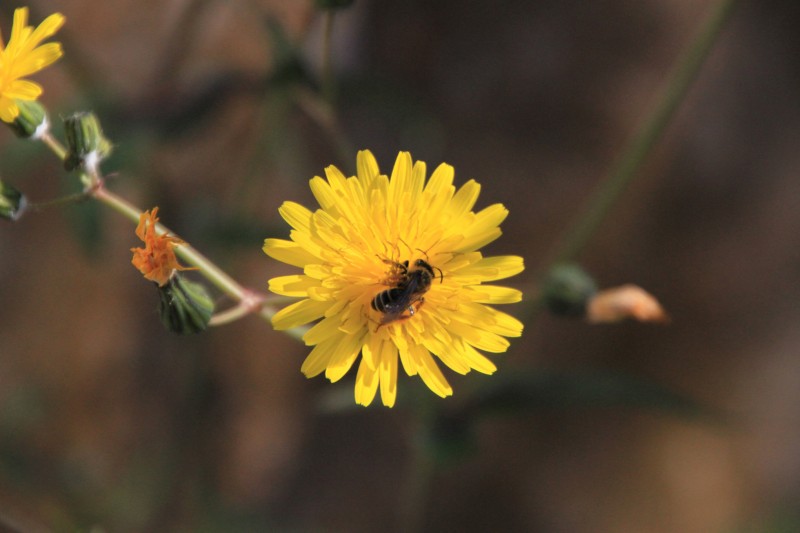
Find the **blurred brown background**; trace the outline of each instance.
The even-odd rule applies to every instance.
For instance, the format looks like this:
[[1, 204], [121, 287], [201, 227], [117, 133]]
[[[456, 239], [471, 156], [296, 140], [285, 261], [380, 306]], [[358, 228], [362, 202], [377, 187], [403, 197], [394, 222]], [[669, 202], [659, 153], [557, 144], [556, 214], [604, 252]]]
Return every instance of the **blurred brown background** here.
[[[433, 167], [443, 160], [455, 166], [459, 184], [474, 176], [483, 186], [479, 207], [502, 201], [512, 212], [490, 254], [523, 254], [529, 270], [510, 282], [531, 293], [548, 253], [658, 100], [673, 65], [710, 13], [713, 3], [678, 0], [509, 1], [501, 2], [358, 1], [333, 22], [337, 120], [332, 122], [318, 96], [323, 17], [308, 1], [64, 1], [30, 3], [34, 24], [56, 9], [66, 15], [63, 60], [35, 78], [47, 87], [43, 100], [56, 118], [84, 108], [97, 111], [117, 152], [104, 166], [111, 187], [143, 207], [161, 206], [162, 220], [247, 285], [264, 291], [269, 277], [291, 272], [259, 251], [264, 238], [289, 235], [276, 209], [287, 198], [313, 206], [306, 181], [332, 163], [352, 173], [356, 149], [371, 148], [387, 173], [401, 148]], [[674, 319], [668, 327], [628, 324], [594, 327], [545, 315], [498, 358], [498, 377], [448, 375], [456, 396], [431, 403], [457, 407], [481, 383], [525, 370], [618, 373], [657, 383], [730, 417], [721, 425], [661, 409], [575, 402], [474, 421], [475, 448], [435, 471], [423, 509], [425, 531], [666, 532], [800, 531], [800, 179], [800, 38], [800, 3], [742, 1], [667, 134], [580, 259], [604, 287], [633, 281], [657, 295]], [[155, 290], [129, 265], [134, 227], [115, 213], [91, 203], [30, 213], [19, 222], [0, 226], [0, 519], [23, 530], [382, 531], [399, 530], [419, 413], [402, 399], [428, 395], [417, 378], [401, 377], [398, 408], [338, 409], [352, 399], [352, 376], [333, 386], [321, 378], [308, 381], [298, 371], [308, 349], [252, 317], [197, 337], [175, 338], [159, 325]], [[44, 147], [19, 141], [6, 130], [0, 132], [1, 177], [39, 202], [76, 189]], [[0, 5], [0, 27], [7, 38], [15, 2]]]

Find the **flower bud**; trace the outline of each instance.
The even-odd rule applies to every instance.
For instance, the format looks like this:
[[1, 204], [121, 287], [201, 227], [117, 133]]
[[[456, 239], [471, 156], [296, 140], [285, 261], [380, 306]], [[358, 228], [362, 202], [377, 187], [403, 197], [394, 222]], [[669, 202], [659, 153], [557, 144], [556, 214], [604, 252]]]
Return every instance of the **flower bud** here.
[[103, 133], [98, 118], [91, 112], [78, 112], [65, 119], [64, 124], [68, 152], [64, 162], [65, 169], [71, 171], [82, 166], [90, 168], [94, 168], [111, 153], [112, 146]]
[[15, 104], [19, 110], [17, 117], [9, 125], [18, 137], [22, 138], [39, 139], [43, 134], [49, 130], [49, 121], [46, 110], [39, 102], [35, 101], [19, 100], [15, 100]]
[[0, 181], [0, 218], [13, 221], [17, 220], [21, 215], [27, 206], [27, 202], [24, 195], [14, 188]]
[[166, 284], [158, 287], [160, 298], [159, 312], [162, 322], [167, 329], [178, 334], [185, 334], [198, 333], [207, 329], [209, 321], [214, 311], [214, 304], [203, 285], [185, 279], [176, 271]]
[[664, 323], [669, 322], [669, 317], [655, 297], [636, 285], [629, 284], [618, 287], [602, 290], [589, 300], [587, 311], [587, 318], [590, 323], [614, 323], [630, 318], [642, 322], [653, 322]]
[[570, 316], [581, 316], [585, 314], [587, 302], [596, 293], [597, 289], [595, 282], [585, 271], [575, 264], [562, 264], [554, 267], [548, 275], [543, 284], [543, 300], [546, 307], [554, 314]]

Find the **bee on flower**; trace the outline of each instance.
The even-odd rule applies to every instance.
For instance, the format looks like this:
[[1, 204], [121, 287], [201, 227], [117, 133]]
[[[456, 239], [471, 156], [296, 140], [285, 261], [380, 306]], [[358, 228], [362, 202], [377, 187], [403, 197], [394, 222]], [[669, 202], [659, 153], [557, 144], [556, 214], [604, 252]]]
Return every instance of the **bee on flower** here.
[[510, 346], [507, 337], [521, 336], [523, 325], [519, 320], [488, 305], [519, 302], [523, 294], [515, 289], [489, 283], [518, 274], [525, 268], [521, 256], [484, 257], [479, 249], [502, 235], [499, 226], [509, 213], [501, 203], [473, 212], [481, 186], [472, 179], [456, 190], [453, 167], [441, 163], [426, 181], [426, 165], [406, 152], [399, 153], [390, 177], [381, 174], [374, 156], [367, 150], [357, 154], [357, 175], [347, 179], [335, 166], [326, 167], [326, 179], [315, 177], [309, 183], [320, 208], [312, 211], [294, 202], [285, 202], [278, 211], [291, 227], [290, 240], [266, 238], [263, 251], [275, 259], [303, 269], [303, 273], [272, 278], [268, 286], [273, 293], [301, 299], [278, 312], [273, 318], [274, 328], [284, 330], [315, 322], [302, 338], [312, 349], [300, 369], [308, 378], [324, 373], [333, 383], [344, 376], [360, 356], [355, 387], [355, 402], [369, 406], [380, 387], [383, 405], [395, 405], [399, 367], [411, 376], [418, 375], [432, 391], [443, 398], [453, 393], [436, 360], [461, 375], [473, 370], [491, 375], [497, 366], [481, 352], [502, 353]]

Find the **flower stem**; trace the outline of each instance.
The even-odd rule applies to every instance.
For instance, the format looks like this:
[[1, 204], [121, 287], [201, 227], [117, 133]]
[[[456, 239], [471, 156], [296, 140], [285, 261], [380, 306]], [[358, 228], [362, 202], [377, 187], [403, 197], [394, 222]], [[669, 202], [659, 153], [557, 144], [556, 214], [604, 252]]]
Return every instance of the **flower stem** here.
[[67, 149], [56, 139], [52, 135], [48, 130], [40, 138], [43, 143], [50, 148], [52, 152], [56, 155], [59, 160], [64, 161], [67, 155]]
[[334, 13], [335, 9], [326, 9], [324, 15], [324, 23], [322, 41], [322, 64], [321, 68], [322, 86], [322, 91], [323, 97], [328, 104], [332, 106], [335, 96], [335, 91], [332, 64], [332, 40]]
[[[228, 323], [251, 313], [257, 313], [268, 322], [277, 310], [264, 304], [264, 296], [257, 292], [244, 287], [193, 247], [185, 242], [175, 247], [175, 253], [190, 265], [195, 267], [208, 280], [224, 293], [238, 302], [236, 306], [211, 319], [215, 325]], [[109, 191], [104, 185], [104, 181], [95, 168], [84, 172], [82, 182], [89, 184], [82, 196], [92, 198], [110, 207], [135, 223], [139, 222], [142, 210], [125, 199]], [[48, 132], [40, 138], [62, 162], [67, 154], [66, 148]], [[290, 336], [300, 339], [306, 330], [301, 327], [286, 331]], [[175, 235], [167, 227], [160, 223], [155, 226], [160, 234], [169, 233]]]
[[609, 175], [602, 181], [583, 211], [561, 241], [548, 265], [573, 260], [585, 247], [612, 207], [635, 176], [642, 163], [660, 138], [687, 93], [735, 6], [737, 0], [719, 0], [697, 37], [678, 62], [660, 101], [639, 131], [627, 147]]
[[[263, 304], [264, 296], [244, 287], [202, 254], [192, 246], [184, 242], [175, 247], [175, 253], [188, 264], [197, 268], [202, 275], [224, 293], [240, 303], [237, 306], [212, 319], [215, 326], [230, 322], [255, 311], [264, 319], [269, 321], [276, 311], [270, 307]], [[126, 200], [109, 191], [101, 184], [91, 192], [91, 196], [137, 223], [141, 214], [141, 210]], [[290, 336], [300, 339], [305, 330], [299, 328], [287, 331]], [[164, 224], [158, 223], [155, 227], [160, 234], [169, 233], [175, 235]]]

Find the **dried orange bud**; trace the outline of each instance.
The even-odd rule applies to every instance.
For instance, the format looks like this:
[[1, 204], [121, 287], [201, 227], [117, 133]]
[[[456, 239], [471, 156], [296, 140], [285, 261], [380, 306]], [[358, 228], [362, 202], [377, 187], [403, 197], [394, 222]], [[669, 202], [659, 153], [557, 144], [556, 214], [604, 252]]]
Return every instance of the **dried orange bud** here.
[[586, 319], [591, 323], [613, 323], [629, 318], [642, 322], [657, 322], [664, 323], [668, 322], [669, 318], [656, 298], [640, 287], [630, 284], [600, 291], [588, 301]]
[[184, 243], [181, 239], [164, 233], [160, 234], [157, 229], [158, 217], [158, 206], [151, 211], [146, 211], [140, 215], [140, 220], [135, 233], [145, 244], [145, 248], [132, 248], [133, 255], [132, 263], [143, 275], [147, 279], [155, 282], [160, 286], [164, 286], [176, 270], [192, 270], [193, 268], [181, 266], [178, 262], [174, 250], [175, 246]]

